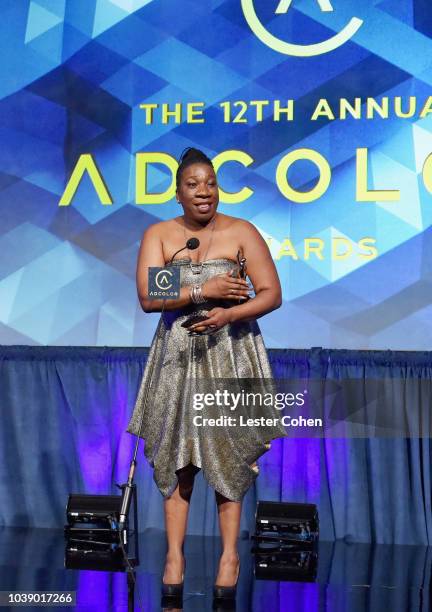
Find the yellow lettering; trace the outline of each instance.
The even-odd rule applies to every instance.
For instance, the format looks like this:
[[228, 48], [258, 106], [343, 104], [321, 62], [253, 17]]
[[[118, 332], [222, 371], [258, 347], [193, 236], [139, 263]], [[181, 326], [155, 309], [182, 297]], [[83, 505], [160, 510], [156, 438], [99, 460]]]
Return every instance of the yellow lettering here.
[[[336, 260], [340, 260], [348, 258], [352, 252], [352, 246], [351, 242], [347, 238], [341, 237], [333, 237], [332, 240], [332, 259]], [[338, 243], [340, 243], [346, 247], [346, 250], [341, 253], [338, 253]]]
[[320, 99], [311, 118], [312, 122], [316, 120], [322, 116], [326, 117], [331, 120], [335, 120], [335, 116], [327, 100], [325, 99]]
[[205, 103], [203, 102], [198, 102], [194, 103], [189, 103], [187, 106], [187, 123], [204, 123], [203, 110]]
[[281, 119], [281, 115], [286, 115], [286, 120], [291, 122], [294, 118], [294, 102], [292, 99], [287, 101], [287, 106], [282, 108], [280, 100], [275, 100], [274, 105], [274, 121], [278, 123]]
[[300, 259], [290, 239], [286, 238], [281, 244], [280, 248], [275, 258], [277, 260], [281, 259], [282, 257], [287, 256], [291, 257], [295, 260], [296, 260]]
[[245, 117], [244, 116], [248, 109], [247, 103], [244, 101], [240, 100], [233, 103], [233, 107], [236, 108], [236, 107], [240, 107], [240, 109], [237, 114], [233, 119], [233, 123], [247, 123], [247, 118]]
[[428, 114], [432, 112], [432, 96], [429, 96], [420, 114], [420, 118], [425, 118]]
[[389, 101], [388, 97], [383, 97], [381, 103], [377, 102], [374, 98], [367, 98], [366, 104], [367, 110], [367, 118], [372, 119], [376, 113], [383, 118], [389, 118]]
[[154, 103], [145, 103], [139, 105], [139, 107], [145, 111], [145, 122], [148, 126], [148, 124], [152, 124], [154, 119], [154, 111], [158, 106], [158, 104]]
[[[218, 154], [212, 161], [216, 174], [222, 165], [230, 161], [235, 161], [242, 164], [247, 167], [253, 163], [254, 159], [248, 154], [239, 150], [229, 150]], [[243, 202], [253, 194], [253, 190], [248, 187], [244, 187], [238, 192], [232, 193], [224, 191], [220, 186], [219, 189], [220, 198], [224, 203], [233, 204]]]
[[378, 249], [374, 246], [376, 242], [375, 238], [365, 237], [359, 241], [359, 247], [366, 251], [359, 253], [359, 257], [366, 259], [375, 259], [378, 255]]
[[324, 248], [324, 241], [319, 238], [305, 238], [304, 243], [304, 250], [305, 260], [309, 259], [311, 253], [314, 253], [319, 260], [324, 260], [324, 256], [323, 256], [322, 252]]
[[181, 123], [182, 119], [182, 103], [174, 103], [174, 109], [170, 111], [170, 107], [168, 103], [164, 103], [162, 106], [162, 124], [168, 124], [172, 116], [176, 124]]
[[[171, 156], [165, 153], [137, 153], [136, 158], [136, 204], [140, 205], [145, 204], [161, 204], [167, 202], [175, 196], [176, 187], [175, 184], [175, 174], [178, 167], [177, 161]], [[152, 163], [162, 164], [168, 167], [171, 172], [172, 178], [170, 185], [164, 192], [158, 193], [147, 193], [147, 166]]]
[[[289, 153], [282, 158], [278, 165], [276, 172], [276, 182], [281, 193], [288, 199], [294, 202], [301, 203], [307, 203], [318, 199], [327, 191], [331, 178], [331, 169], [326, 159], [316, 151], [309, 149], [299, 149]], [[310, 191], [302, 192], [296, 190], [289, 185], [287, 175], [288, 170], [293, 163], [302, 159], [310, 161], [316, 165], [320, 172], [320, 176], [316, 185]]]
[[346, 119], [348, 112], [354, 119], [361, 119], [361, 98], [356, 97], [354, 101], [354, 106], [351, 105], [347, 99], [343, 98], [340, 99], [340, 119]]
[[426, 188], [429, 193], [432, 193], [432, 154], [430, 154], [426, 159], [423, 166], [422, 173], [424, 183]]
[[71, 202], [86, 171], [90, 179], [100, 200], [103, 205], [109, 205], [113, 204], [113, 200], [110, 194], [102, 176], [91, 154], [82, 154], [79, 159], [73, 171], [62, 196], [59, 203], [59, 206], [68, 206]]
[[409, 108], [405, 113], [402, 109], [402, 96], [397, 96], [394, 101], [395, 107], [395, 113], [397, 117], [404, 118], [408, 118], [413, 117], [416, 111], [417, 105], [417, 101], [415, 96], [409, 96]]
[[259, 122], [263, 121], [263, 112], [264, 106], [270, 105], [268, 100], [251, 100], [249, 105], [257, 107], [256, 108], [256, 118], [257, 122]]
[[400, 201], [400, 190], [368, 190], [368, 148], [358, 148], [356, 158], [356, 169], [357, 173], [356, 186], [356, 200], [363, 202], [386, 201]]
[[230, 101], [225, 101], [227, 102], [222, 102], [219, 104], [223, 109], [224, 118], [224, 122], [227, 123], [231, 122], [231, 105]]

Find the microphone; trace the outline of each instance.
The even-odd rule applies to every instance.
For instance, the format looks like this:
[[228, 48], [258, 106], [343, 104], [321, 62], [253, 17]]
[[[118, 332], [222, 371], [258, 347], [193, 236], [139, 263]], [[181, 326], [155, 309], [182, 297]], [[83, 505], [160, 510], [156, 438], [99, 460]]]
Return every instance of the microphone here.
[[176, 252], [175, 252], [170, 261], [169, 264], [170, 265], [172, 264], [174, 259], [176, 255], [185, 249], [192, 250], [194, 250], [198, 248], [200, 244], [200, 241], [196, 238], [192, 238], [188, 239], [185, 246], [180, 249]]
[[186, 246], [189, 250], [194, 250], [199, 247], [200, 243], [199, 239], [192, 237], [187, 241]]
[[[122, 495], [121, 506], [119, 516], [118, 530], [121, 532], [125, 527], [128, 516], [131, 503], [132, 499], [132, 495], [134, 488], [133, 482], [137, 463], [136, 458], [136, 451], [133, 458], [131, 463], [128, 478], [127, 483], [121, 485], [117, 485], [122, 491]], [[136, 439], [139, 441], [139, 438]]]

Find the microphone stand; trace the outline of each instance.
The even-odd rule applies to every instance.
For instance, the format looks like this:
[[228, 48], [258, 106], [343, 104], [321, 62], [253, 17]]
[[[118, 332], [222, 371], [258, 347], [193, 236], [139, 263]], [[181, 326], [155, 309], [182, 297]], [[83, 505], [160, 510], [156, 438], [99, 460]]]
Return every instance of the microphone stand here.
[[[122, 500], [120, 512], [120, 519], [118, 525], [119, 536], [121, 539], [121, 533], [124, 529], [127, 521], [134, 489], [134, 479], [137, 463], [137, 459], [138, 449], [144, 423], [144, 417], [151, 383], [153, 378], [154, 364], [155, 360], [152, 360], [148, 373], [148, 383], [146, 387], [143, 402], [143, 407], [140, 422], [139, 432], [137, 436], [133, 457], [130, 466], [127, 482], [119, 486], [122, 490]], [[182, 251], [187, 248], [191, 250], [197, 249], [200, 243], [197, 238], [192, 238], [187, 241], [186, 245], [174, 253], [168, 265], [169, 267], [173, 262], [175, 256]], [[165, 306], [165, 300], [163, 300], [160, 320], [161, 322]]]

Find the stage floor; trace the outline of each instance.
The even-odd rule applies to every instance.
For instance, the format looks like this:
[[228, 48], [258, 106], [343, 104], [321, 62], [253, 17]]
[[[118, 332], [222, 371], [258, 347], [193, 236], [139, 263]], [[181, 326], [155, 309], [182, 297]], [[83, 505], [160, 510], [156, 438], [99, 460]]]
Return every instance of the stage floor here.
[[[331, 612], [400, 612], [417, 611], [426, 612], [430, 610], [431, 547], [375, 545], [339, 542], [319, 542], [316, 578], [304, 576], [305, 582], [295, 581], [291, 579], [281, 580], [256, 578], [251, 540], [244, 539], [240, 541], [241, 571], [237, 594], [236, 607], [226, 608], [240, 612], [276, 612], [281, 609], [296, 612], [316, 612], [325, 610]], [[133, 606], [128, 592], [126, 573], [114, 572], [64, 569], [65, 543], [62, 530], [0, 528], [0, 591], [76, 591], [77, 607], [50, 607], [51, 610], [75, 610], [82, 612], [140, 610], [150, 612], [166, 609], [161, 607], [160, 588], [165, 556], [165, 537], [163, 532], [155, 531], [139, 534], [140, 565], [136, 569], [136, 581]], [[203, 612], [212, 610], [212, 588], [220, 552], [219, 538], [188, 536], [185, 544], [186, 564], [183, 611]], [[42, 608], [26, 606], [26, 610], [39, 610]], [[300, 566], [307, 557], [298, 557]], [[299, 576], [301, 580], [302, 569], [298, 567]], [[12, 610], [16, 607], [2, 608]]]

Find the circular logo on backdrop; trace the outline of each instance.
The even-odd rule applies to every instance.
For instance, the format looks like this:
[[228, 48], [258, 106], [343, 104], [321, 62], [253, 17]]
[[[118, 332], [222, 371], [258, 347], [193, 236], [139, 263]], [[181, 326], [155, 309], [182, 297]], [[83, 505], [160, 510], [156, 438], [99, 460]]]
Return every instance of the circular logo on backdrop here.
[[172, 286], [171, 280], [172, 274], [169, 270], [163, 269], [156, 274], [155, 279], [156, 286], [160, 289], [164, 291], [165, 291], [171, 288]]
[[[257, 16], [254, 5], [254, 0], [241, 0], [242, 9], [249, 26], [255, 35], [266, 45], [276, 51], [283, 54], [300, 57], [307, 57], [319, 55], [330, 52], [342, 45], [354, 36], [364, 21], [354, 16], [345, 27], [340, 32], [328, 39], [319, 43], [304, 45], [295, 44], [287, 42], [273, 35], [263, 24]], [[293, 0], [280, 0], [274, 14], [286, 14], [291, 5]], [[333, 7], [330, 0], [316, 0], [319, 5], [322, 12], [333, 12]]]

